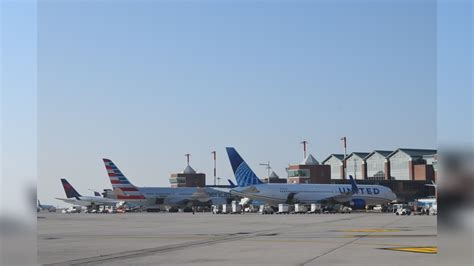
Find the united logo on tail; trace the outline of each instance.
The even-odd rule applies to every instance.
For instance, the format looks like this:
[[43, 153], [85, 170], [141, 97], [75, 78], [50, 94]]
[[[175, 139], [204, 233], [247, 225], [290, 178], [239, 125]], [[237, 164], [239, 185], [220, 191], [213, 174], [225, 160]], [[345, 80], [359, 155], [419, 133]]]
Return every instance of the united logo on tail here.
[[232, 168], [237, 182], [240, 187], [244, 187], [253, 185], [262, 184], [263, 183], [250, 168], [234, 148], [228, 146], [226, 149]]

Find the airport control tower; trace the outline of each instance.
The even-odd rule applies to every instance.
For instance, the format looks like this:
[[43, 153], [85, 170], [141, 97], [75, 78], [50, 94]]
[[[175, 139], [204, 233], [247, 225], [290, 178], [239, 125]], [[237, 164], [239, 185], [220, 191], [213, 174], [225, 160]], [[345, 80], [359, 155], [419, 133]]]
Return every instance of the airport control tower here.
[[186, 154], [187, 160], [187, 165], [184, 170], [180, 173], [172, 173], [170, 179], [169, 178], [171, 186], [172, 187], [205, 187], [206, 185], [206, 175], [203, 173], [198, 173], [190, 166], [189, 161], [190, 154]]
[[290, 165], [288, 169], [288, 183], [296, 184], [313, 183], [329, 183], [331, 178], [330, 174], [331, 174], [329, 165], [322, 165], [310, 154], [304, 158], [304, 159], [300, 164]]

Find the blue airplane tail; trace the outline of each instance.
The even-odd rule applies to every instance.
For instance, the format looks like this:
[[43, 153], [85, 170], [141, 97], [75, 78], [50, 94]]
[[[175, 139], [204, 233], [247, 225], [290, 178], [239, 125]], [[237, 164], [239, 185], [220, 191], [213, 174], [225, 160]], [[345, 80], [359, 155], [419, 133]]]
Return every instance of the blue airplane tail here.
[[62, 178], [61, 181], [66, 194], [67, 198], [77, 198], [82, 196], [74, 189], [74, 188], [66, 179]]
[[94, 196], [99, 197], [101, 197], [101, 194], [99, 192], [95, 191], [94, 192]]
[[234, 148], [230, 147], [227, 147], [226, 150], [237, 182], [238, 186], [243, 187], [260, 184], [264, 184], [263, 183], [250, 168]]

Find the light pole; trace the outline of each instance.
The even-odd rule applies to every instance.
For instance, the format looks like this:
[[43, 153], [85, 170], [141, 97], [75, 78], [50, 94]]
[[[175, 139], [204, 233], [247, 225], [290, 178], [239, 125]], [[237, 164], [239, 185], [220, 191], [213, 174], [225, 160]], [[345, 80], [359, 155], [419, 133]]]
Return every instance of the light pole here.
[[345, 136], [341, 138], [342, 143], [343, 145], [344, 151], [343, 168], [343, 179], [346, 179], [346, 165], [347, 149], [347, 139]]
[[303, 144], [303, 148], [304, 156], [303, 160], [307, 159], [306, 158], [307, 151], [306, 147], [308, 143], [308, 141], [306, 140], [304, 140], [299, 143]]
[[213, 172], [214, 176], [214, 187], [216, 184], [216, 151], [212, 151], [211, 153], [213, 154], [214, 166], [214, 174]]
[[190, 158], [191, 154], [187, 153], [188, 154], [185, 154], [186, 159], [187, 157], [187, 164], [188, 166], [190, 162]]
[[267, 171], [268, 183], [270, 183], [270, 169], [271, 171], [270, 161], [266, 162], [268, 163], [261, 163], [258, 165], [265, 166], [266, 166]]

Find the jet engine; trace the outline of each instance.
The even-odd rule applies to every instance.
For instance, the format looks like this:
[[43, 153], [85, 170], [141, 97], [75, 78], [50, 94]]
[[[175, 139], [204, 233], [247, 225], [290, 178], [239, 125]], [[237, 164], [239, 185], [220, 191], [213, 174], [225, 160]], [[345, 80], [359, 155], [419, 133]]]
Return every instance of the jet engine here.
[[354, 209], [364, 209], [366, 207], [366, 203], [365, 200], [361, 199], [354, 199], [350, 201], [350, 206]]

